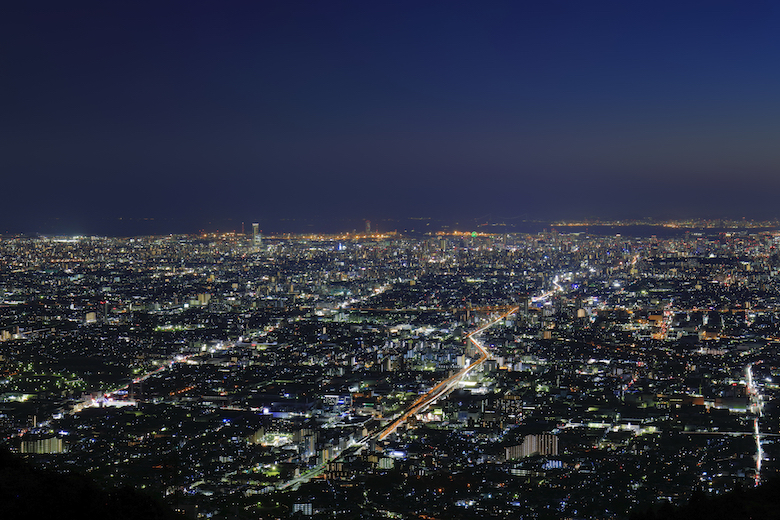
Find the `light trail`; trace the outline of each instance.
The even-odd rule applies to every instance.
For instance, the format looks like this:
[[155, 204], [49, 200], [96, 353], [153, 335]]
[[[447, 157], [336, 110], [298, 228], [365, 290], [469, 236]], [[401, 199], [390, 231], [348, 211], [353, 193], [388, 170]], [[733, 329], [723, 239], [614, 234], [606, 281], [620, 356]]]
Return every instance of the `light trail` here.
[[[515, 306], [493, 320], [469, 333], [466, 338], [473, 343], [480, 353], [480, 357], [462, 370], [437, 384], [425, 394], [414, 401], [401, 415], [397, 417], [386, 427], [364, 437], [351, 445], [365, 446], [373, 439], [383, 440], [391, 434], [404, 422], [413, 415], [424, 410], [441, 397], [445, 396], [455, 388], [455, 384], [475, 368], [485, 362], [491, 356], [484, 346], [473, 337], [488, 329], [518, 311], [519, 307]], [[336, 460], [349, 450], [348, 448], [333, 459], [319, 464], [300, 476], [283, 483], [277, 484], [276, 490], [284, 490], [296, 486], [320, 475], [325, 469], [328, 463]], [[557, 275], [553, 282], [554, 288], [537, 297], [533, 297], [530, 301], [535, 302], [547, 299], [557, 292], [565, 290], [559, 283], [559, 279]]]
[[554, 288], [538, 296], [532, 297], [531, 300], [532, 303], [535, 303], [539, 301], [545, 300], [549, 298], [557, 292], [562, 292], [564, 291], [563, 287], [559, 283], [560, 278], [557, 274], [552, 282]]
[[[497, 318], [468, 334], [467, 339], [473, 343], [480, 353], [480, 358], [470, 364], [454, 375], [440, 382], [425, 394], [420, 397], [399, 416], [383, 429], [368, 435], [356, 442], [352, 446], [365, 446], [373, 439], [383, 440], [392, 433], [411, 416], [425, 409], [438, 399], [446, 395], [454, 389], [456, 383], [471, 371], [489, 358], [489, 353], [480, 342], [473, 337], [493, 326], [517, 311], [520, 307], [515, 307], [502, 314]], [[320, 475], [325, 469], [328, 463], [336, 460], [345, 453], [349, 451], [349, 447], [332, 460], [321, 463], [298, 477], [277, 485], [276, 489], [285, 490], [305, 482]]]
[[761, 443], [761, 435], [759, 420], [762, 415], [763, 407], [762, 397], [752, 375], [752, 365], [748, 364], [745, 369], [747, 380], [747, 389], [751, 402], [750, 410], [756, 414], [753, 422], [753, 434], [756, 444], [756, 453], [755, 457], [756, 461], [755, 484], [757, 487], [761, 481], [761, 475], [763, 455], [763, 449]]
[[410, 417], [425, 409], [441, 397], [445, 396], [453, 390], [456, 384], [471, 371], [489, 358], [489, 353], [482, 344], [477, 341], [474, 336], [495, 325], [517, 311], [520, 307], [514, 307], [507, 312], [485, 325], [473, 331], [467, 335], [467, 339], [473, 343], [480, 353], [480, 357], [454, 375], [440, 382], [420, 398], [419, 398], [399, 417], [382, 430], [375, 435], [379, 440], [383, 440], [392, 433], [404, 422]]

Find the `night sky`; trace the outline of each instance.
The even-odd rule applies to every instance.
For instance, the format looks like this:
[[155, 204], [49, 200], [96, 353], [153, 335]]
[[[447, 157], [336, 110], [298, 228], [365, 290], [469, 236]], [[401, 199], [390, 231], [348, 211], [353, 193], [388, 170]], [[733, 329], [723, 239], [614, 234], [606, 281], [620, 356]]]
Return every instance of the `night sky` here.
[[228, 230], [259, 220], [268, 231], [283, 230], [285, 219], [381, 221], [407, 217], [468, 220], [491, 219], [738, 217], [761, 219], [780, 217], [780, 8], [776, 2], [542, 1], [525, 2], [383, 1], [101, 2], [17, 2], [0, 10], [0, 170], [2, 174], [0, 232], [88, 233], [191, 232], [208, 228]]

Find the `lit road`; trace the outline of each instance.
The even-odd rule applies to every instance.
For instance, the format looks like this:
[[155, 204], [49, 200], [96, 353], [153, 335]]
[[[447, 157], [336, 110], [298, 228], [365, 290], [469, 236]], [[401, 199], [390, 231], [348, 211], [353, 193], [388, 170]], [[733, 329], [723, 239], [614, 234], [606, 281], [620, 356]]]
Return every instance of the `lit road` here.
[[751, 402], [750, 411], [755, 414], [753, 425], [753, 435], [755, 439], [756, 447], [756, 452], [755, 459], [756, 463], [755, 472], [755, 485], [758, 486], [761, 481], [762, 459], [763, 461], [762, 435], [760, 431], [759, 420], [763, 412], [763, 398], [753, 378], [752, 371], [752, 365], [748, 364], [745, 370], [747, 378], [747, 390]]
[[[553, 288], [540, 295], [531, 298], [531, 302], [535, 303], [539, 301], [544, 301], [552, 297], [555, 293], [564, 291], [563, 287], [559, 284], [560, 278], [557, 274], [552, 282], [554, 286]], [[516, 311], [518, 309], [514, 309], [512, 312]]]
[[518, 307], [515, 307], [487, 324], [473, 331], [467, 335], [467, 339], [473, 343], [480, 353], [480, 357], [454, 375], [440, 382], [425, 394], [419, 398], [397, 418], [385, 428], [374, 435], [380, 440], [384, 439], [395, 431], [399, 425], [406, 421], [409, 417], [422, 411], [440, 398], [448, 394], [454, 389], [458, 382], [472, 370], [481, 364], [489, 358], [489, 354], [482, 344], [475, 339], [474, 336], [493, 326], [518, 310]]
[[[480, 357], [452, 376], [440, 382], [425, 394], [421, 396], [400, 415], [386, 427], [363, 438], [353, 444], [332, 460], [335, 460], [347, 453], [355, 446], [363, 447], [372, 439], [382, 440], [391, 434], [404, 422], [410, 417], [422, 411], [442, 397], [450, 393], [456, 386], [458, 382], [470, 372], [489, 358], [489, 353], [484, 347], [474, 336], [493, 326], [517, 311], [519, 307], [515, 307], [488, 323], [468, 334], [467, 339], [473, 343], [480, 353]], [[276, 486], [278, 490], [283, 490], [303, 483], [321, 474], [327, 466], [327, 462], [319, 464], [300, 476]]]
[[[299, 476], [286, 482], [278, 484], [275, 488], [282, 490], [296, 486], [320, 475], [325, 469], [328, 463], [337, 460], [346, 453], [351, 452], [356, 445], [359, 449], [365, 446], [373, 439], [383, 440], [391, 434], [410, 417], [424, 410], [440, 398], [449, 394], [468, 373], [486, 361], [490, 357], [489, 353], [479, 341], [474, 337], [518, 311], [519, 307], [513, 307], [508, 311], [468, 334], [467, 339], [472, 342], [480, 353], [480, 357], [454, 375], [440, 382], [425, 394], [421, 396], [389, 424], [382, 429], [372, 433], [354, 443], [330, 461], [321, 463]], [[563, 288], [559, 283], [560, 279], [557, 275], [553, 282], [554, 288], [531, 299], [532, 302], [545, 301], [558, 292], [563, 292]]]

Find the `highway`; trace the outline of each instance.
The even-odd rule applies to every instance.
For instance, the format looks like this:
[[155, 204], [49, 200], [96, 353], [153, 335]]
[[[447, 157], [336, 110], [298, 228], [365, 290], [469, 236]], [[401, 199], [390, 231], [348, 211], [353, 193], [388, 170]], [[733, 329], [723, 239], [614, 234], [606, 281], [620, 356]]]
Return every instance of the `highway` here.
[[489, 354], [482, 344], [474, 338], [474, 336], [493, 326], [518, 310], [518, 307], [514, 307], [507, 312], [501, 315], [487, 324], [473, 331], [467, 335], [468, 341], [472, 342], [480, 353], [480, 357], [454, 375], [440, 382], [425, 394], [419, 398], [396, 419], [383, 429], [373, 435], [381, 441], [391, 434], [404, 422], [410, 417], [422, 411], [442, 397], [450, 393], [463, 378], [471, 371], [489, 358]]
[[761, 482], [762, 461], [764, 457], [762, 445], [762, 435], [766, 437], [766, 434], [762, 434], [760, 430], [759, 421], [763, 413], [763, 397], [760, 392], [759, 388], [756, 384], [752, 372], [752, 365], [748, 364], [745, 369], [747, 380], [747, 390], [751, 403], [750, 411], [755, 414], [753, 424], [753, 434], [755, 439], [756, 449], [755, 459], [756, 463], [755, 470], [755, 485], [758, 486]]
[[[473, 336], [477, 335], [500, 322], [520, 308], [515, 307], [468, 334], [467, 338], [479, 351], [480, 357], [455, 374], [440, 382], [425, 394], [421, 396], [387, 426], [366, 436], [353, 444], [332, 460], [334, 461], [345, 454], [351, 452], [354, 446], [364, 447], [373, 439], [383, 440], [391, 434], [410, 417], [425, 410], [429, 406], [455, 389], [459, 381], [475, 368], [485, 362], [491, 356], [484, 346]], [[288, 489], [317, 476], [326, 468], [328, 461], [319, 464], [300, 476], [276, 486], [280, 490]]]

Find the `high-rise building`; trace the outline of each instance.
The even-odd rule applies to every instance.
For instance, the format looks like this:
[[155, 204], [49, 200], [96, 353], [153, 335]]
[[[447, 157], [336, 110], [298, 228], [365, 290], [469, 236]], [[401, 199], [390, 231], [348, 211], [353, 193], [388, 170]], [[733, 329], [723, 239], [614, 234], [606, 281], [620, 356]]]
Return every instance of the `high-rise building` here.
[[259, 229], [259, 223], [254, 223], [252, 224], [253, 236], [253, 244], [257, 246], [261, 245], [262, 243], [262, 235]]
[[39, 454], [60, 453], [64, 452], [63, 439], [53, 435], [49, 436], [39, 435], [30, 435], [23, 438], [20, 448], [20, 453], [34, 453]]
[[558, 441], [557, 436], [550, 434], [533, 434], [525, 436], [522, 445], [506, 447], [506, 459], [508, 460], [533, 456], [535, 455], [550, 456], [558, 456]]

